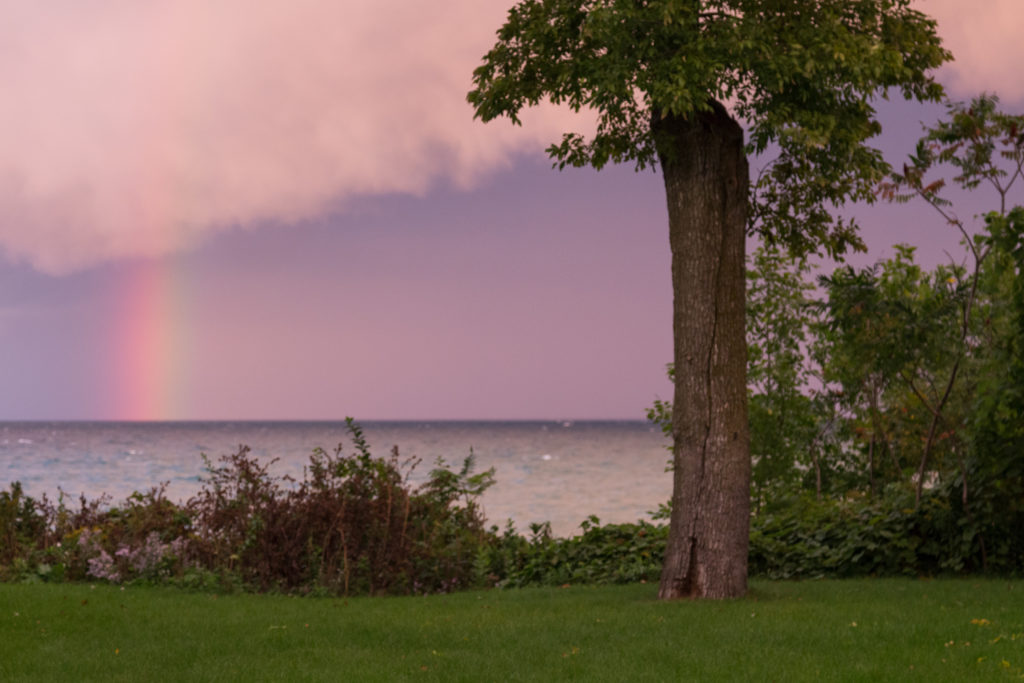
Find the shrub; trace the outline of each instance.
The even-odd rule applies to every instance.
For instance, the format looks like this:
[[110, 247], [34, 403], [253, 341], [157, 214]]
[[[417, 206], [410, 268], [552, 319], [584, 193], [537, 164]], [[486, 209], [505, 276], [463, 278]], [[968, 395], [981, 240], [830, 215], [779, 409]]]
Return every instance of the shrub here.
[[501, 536], [497, 536], [497, 526], [492, 529], [495, 539], [487, 554], [485, 565], [492, 576], [500, 577], [496, 584], [505, 586], [624, 583], [655, 580], [660, 575], [668, 528], [647, 523], [601, 525], [599, 519], [592, 515], [580, 525], [584, 534], [569, 538], [552, 538], [549, 524], [532, 524], [530, 540], [518, 535], [510, 523]]
[[[914, 490], [908, 486], [892, 486], [879, 498], [824, 503], [802, 498], [774, 512], [754, 519], [751, 535], [750, 573], [771, 578], [781, 578], [964, 574], [981, 572], [1008, 575], [1024, 572], [1024, 551], [1020, 531], [1012, 528], [1014, 520], [1006, 520], [977, 504], [965, 511], [960, 503], [959, 482], [951, 481], [946, 486], [925, 492], [918, 507], [914, 508]], [[986, 538], [993, 549], [986, 551]]]
[[222, 457], [218, 466], [208, 463], [209, 476], [199, 494], [187, 503], [195, 523], [186, 552], [198, 565], [214, 571], [236, 573], [242, 581], [260, 590], [324, 590], [334, 594], [436, 592], [474, 584], [474, 561], [486, 536], [476, 497], [493, 483], [493, 471], [473, 475], [474, 458], [471, 452], [460, 472], [452, 472], [439, 462], [424, 485], [413, 491], [407, 481], [418, 460], [400, 461], [397, 446], [388, 459], [374, 459], [360, 429], [350, 420], [348, 424], [355, 446], [354, 454], [345, 454], [339, 445], [332, 454], [317, 448], [311, 456], [303, 481], [294, 487], [289, 477], [274, 477], [242, 447], [236, 454]]

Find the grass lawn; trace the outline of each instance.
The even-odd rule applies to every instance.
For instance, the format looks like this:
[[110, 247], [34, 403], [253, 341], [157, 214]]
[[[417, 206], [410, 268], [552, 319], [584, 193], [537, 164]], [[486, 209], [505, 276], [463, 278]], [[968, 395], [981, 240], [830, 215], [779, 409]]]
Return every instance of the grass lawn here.
[[0, 585], [0, 681], [258, 681], [347, 680], [526, 681], [915, 681], [1007, 680], [1024, 678], [1024, 580], [904, 580], [753, 582], [750, 597], [736, 601], [659, 603], [654, 585], [507, 590], [424, 597], [343, 599], [189, 593], [173, 589], [71, 584]]

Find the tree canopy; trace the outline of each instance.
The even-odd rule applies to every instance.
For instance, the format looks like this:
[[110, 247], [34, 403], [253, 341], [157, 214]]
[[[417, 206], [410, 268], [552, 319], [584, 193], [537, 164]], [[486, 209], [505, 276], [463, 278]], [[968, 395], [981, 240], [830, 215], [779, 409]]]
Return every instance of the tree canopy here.
[[862, 143], [880, 131], [870, 99], [894, 87], [907, 99], [938, 100], [943, 92], [928, 71], [949, 58], [935, 33], [935, 21], [910, 6], [910, 0], [524, 0], [510, 10], [506, 24], [497, 32], [498, 41], [474, 73], [474, 89], [467, 97], [484, 122], [504, 115], [519, 124], [519, 111], [544, 100], [597, 112], [597, 131], [589, 137], [571, 131], [547, 150], [560, 168], [633, 161], [639, 169], [656, 164], [659, 153], [672, 153], [652, 132], [651, 121], [667, 116], [682, 116], [711, 109], [713, 102], [723, 102], [748, 130], [748, 152], [760, 153], [777, 146], [779, 156], [757, 181], [752, 227], [800, 252], [822, 249], [834, 255], [861, 244], [851, 223], [833, 217], [827, 206], [851, 200], [872, 200], [874, 187], [887, 169], [880, 152]]

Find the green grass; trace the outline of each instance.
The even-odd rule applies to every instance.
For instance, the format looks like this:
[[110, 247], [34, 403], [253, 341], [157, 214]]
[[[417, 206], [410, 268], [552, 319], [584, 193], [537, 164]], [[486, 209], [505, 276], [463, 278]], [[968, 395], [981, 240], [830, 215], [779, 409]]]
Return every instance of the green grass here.
[[229, 680], [618, 681], [929, 681], [1004, 680], [1024, 678], [1024, 581], [968, 580], [860, 580], [800, 582], [754, 582], [748, 599], [722, 602], [657, 602], [653, 585], [508, 590], [425, 597], [340, 599], [188, 593], [173, 589], [53, 584], [0, 585], [0, 681], [220, 681]]

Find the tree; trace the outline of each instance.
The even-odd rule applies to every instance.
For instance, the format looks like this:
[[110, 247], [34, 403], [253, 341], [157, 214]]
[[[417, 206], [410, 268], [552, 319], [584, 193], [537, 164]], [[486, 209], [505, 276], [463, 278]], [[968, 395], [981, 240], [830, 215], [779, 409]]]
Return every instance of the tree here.
[[[966, 103], [948, 103], [948, 117], [928, 130], [901, 173], [895, 173], [882, 190], [887, 197], [903, 202], [917, 196], [937, 210], [944, 222], [960, 231], [972, 264], [961, 284], [965, 292], [960, 324], [956, 363], [943, 396], [932, 400], [934, 419], [950, 423], [953, 430], [966, 433], [966, 443], [960, 445], [961, 509], [976, 536], [984, 568], [1007, 553], [1011, 555], [1024, 543], [1024, 430], [1020, 417], [1024, 411], [1024, 264], [1024, 207], [1011, 201], [1015, 185], [1018, 199], [1024, 174], [1024, 116], [1008, 114], [998, 109], [998, 97], [984, 94]], [[970, 191], [985, 186], [995, 191], [999, 208], [983, 214], [984, 231], [972, 230], [968, 220], [958, 213], [945, 191], [951, 186]], [[945, 400], [959, 380], [956, 370], [962, 367], [973, 376], [965, 392], [970, 397], [971, 411], [958, 421], [947, 420], [944, 413]], [[931, 174], [943, 167], [956, 173], [948, 180]], [[930, 466], [927, 449], [920, 460], [919, 476]], [[962, 537], [970, 537], [966, 527]]]
[[[519, 111], [543, 100], [597, 112], [597, 131], [589, 138], [571, 132], [547, 149], [559, 168], [633, 161], [639, 169], [660, 164], [666, 188], [674, 297], [674, 483], [671, 528], [659, 593], [662, 598], [739, 596], [746, 593], [750, 470], [744, 339], [744, 248], [748, 229], [800, 252], [822, 250], [834, 255], [860, 245], [853, 223], [834, 218], [829, 206], [873, 197], [872, 190], [887, 169], [880, 153], [864, 142], [880, 130], [869, 98], [894, 86], [908, 98], [938, 100], [942, 90], [928, 73], [950, 56], [940, 45], [933, 20], [910, 8], [910, 0], [520, 0], [497, 33], [497, 42], [474, 73], [474, 87], [467, 98], [484, 122], [504, 115], [519, 124]], [[747, 155], [765, 152], [770, 144], [779, 151], [776, 161], [751, 184]], [[741, 120], [747, 124], [750, 143], [745, 143]]]
[[805, 467], [816, 464], [816, 444], [822, 426], [812, 382], [818, 378], [806, 358], [815, 316], [811, 292], [814, 288], [810, 276], [813, 267], [804, 259], [795, 259], [776, 247], [762, 245], [755, 250], [748, 261], [746, 315], [747, 343], [747, 375], [752, 465], [752, 500], [756, 513], [772, 499], [783, 498], [800, 478]]
[[[927, 396], [910, 381], [911, 388], [931, 415], [931, 425], [917, 472], [916, 501], [920, 502], [934, 436], [939, 422], [949, 422], [943, 411], [959, 379], [963, 362], [986, 339], [997, 350], [1002, 341], [1014, 335], [993, 335], [991, 310], [985, 317], [987, 329], [980, 340], [972, 326], [974, 314], [983, 294], [1000, 299], [999, 292], [982, 290], [998, 282], [983, 283], [983, 276], [990, 270], [990, 281], [1012, 272], [1012, 238], [1004, 239], [1003, 226], [1014, 226], [1008, 206], [1011, 190], [1018, 179], [1024, 177], [1024, 117], [1007, 114], [997, 109], [998, 97], [983, 94], [968, 103], [947, 103], [948, 117], [926, 131], [901, 173], [892, 173], [890, 180], [880, 186], [881, 194], [890, 200], [904, 202], [918, 196], [936, 210], [945, 222], [959, 231], [969, 252], [972, 267], [956, 273], [961, 302], [957, 338], [951, 345], [956, 355], [943, 391]], [[988, 236], [970, 234], [967, 223], [955, 210], [954, 203], [943, 194], [949, 184], [971, 191], [984, 184], [996, 191], [1000, 208], [985, 215]], [[950, 166], [957, 171], [950, 184], [943, 176], [926, 182], [925, 176], [940, 166]], [[963, 481], [963, 505], [968, 505], [967, 472], [964, 464]], [[949, 424], [949, 431], [956, 432], [963, 427], [959, 424]], [[980, 413], [984, 414], [986, 402], [982, 399]], [[1002, 297], [1013, 302], [1012, 296]]]
[[934, 460], [941, 441], [953, 452], [951, 436], [957, 432], [950, 408], [965, 346], [961, 333], [961, 319], [970, 302], [963, 267], [940, 265], [930, 273], [914, 263], [914, 247], [895, 244], [896, 256], [859, 271], [847, 266], [818, 281], [826, 292], [824, 337], [827, 354], [823, 378], [841, 388], [841, 401], [857, 436], [867, 452], [867, 488], [870, 495], [889, 482], [900, 481], [908, 468], [916, 482], [916, 502], [919, 507], [924, 484], [934, 472], [922, 469]]

